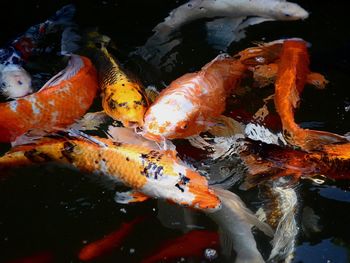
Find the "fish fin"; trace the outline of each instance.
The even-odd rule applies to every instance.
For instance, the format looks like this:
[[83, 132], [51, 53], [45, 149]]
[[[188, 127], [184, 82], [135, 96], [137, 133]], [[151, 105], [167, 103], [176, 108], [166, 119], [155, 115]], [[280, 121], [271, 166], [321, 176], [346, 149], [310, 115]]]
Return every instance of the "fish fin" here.
[[299, 144], [298, 142], [298, 146], [305, 150], [310, 151], [322, 149], [323, 146], [329, 144], [346, 143], [350, 142], [349, 141], [346, 137], [336, 134], [330, 132], [314, 130], [310, 130], [304, 129], [305, 135], [305, 139]]
[[248, 223], [256, 227], [266, 235], [270, 237], [274, 237], [274, 232], [272, 228], [267, 224], [259, 220], [256, 216], [251, 210], [247, 208], [243, 202], [239, 197], [239, 196], [228, 190], [222, 189], [218, 187], [211, 187], [224, 204], [235, 213], [240, 213], [242, 217]]
[[71, 137], [86, 141], [90, 143], [94, 144], [100, 147], [104, 147], [105, 148], [109, 146], [104, 142], [107, 140], [101, 140], [87, 134], [81, 131], [74, 129], [63, 130], [67, 135], [67, 137]]
[[116, 192], [114, 199], [116, 203], [123, 204], [127, 204], [137, 202], [142, 202], [150, 198], [146, 195], [137, 191], [131, 190], [132, 191], [120, 192]]
[[307, 75], [306, 83], [312, 85], [316, 87], [314, 88], [321, 89], [325, 89], [325, 87], [329, 82], [322, 74], [314, 72], [312, 72]]
[[244, 19], [246, 17], [240, 17], [234, 18], [224, 17], [226, 18], [221, 18], [210, 21], [205, 24], [207, 33], [207, 40], [210, 45], [217, 50], [226, 51], [230, 44], [234, 41], [238, 41], [245, 36], [240, 34], [237, 29]]
[[74, 4], [69, 4], [64, 6], [60, 9], [51, 17], [45, 22], [43, 23], [47, 25], [46, 31], [49, 32], [53, 31], [53, 30], [59, 26], [64, 26], [71, 25], [76, 12], [76, 8]]
[[254, 17], [247, 18], [245, 15], [240, 17], [233, 17], [235, 18], [229, 17], [219, 18], [212, 21], [206, 23], [207, 37], [208, 43], [214, 48], [222, 51], [226, 51], [229, 46], [232, 42], [237, 42], [245, 37], [245, 33], [244, 30], [246, 27], [266, 21], [273, 20], [272, 18]]
[[103, 124], [108, 120], [111, 118], [103, 111], [99, 111], [97, 112], [90, 112], [85, 114], [81, 119], [77, 121], [72, 125], [68, 128], [75, 130], [97, 130], [99, 126]]
[[62, 33], [61, 40], [61, 54], [64, 55], [71, 54], [76, 52], [80, 49], [81, 45], [81, 41], [82, 37], [81, 36], [78, 32], [78, 30], [77, 26], [72, 26], [65, 28]]
[[212, 126], [208, 131], [211, 134], [215, 136], [222, 137], [228, 137], [232, 136], [236, 134], [244, 134], [244, 125], [233, 119], [229, 117], [223, 115], [219, 116], [221, 117], [215, 118], [217, 125]]
[[273, 144], [278, 145], [285, 146], [288, 144], [287, 143], [283, 136], [281, 132], [275, 133], [274, 133], [267, 128], [259, 124], [253, 123], [248, 123], [245, 128], [245, 135], [250, 139], [263, 142], [267, 144]]
[[160, 146], [155, 142], [147, 139], [138, 134], [132, 129], [124, 127], [117, 127], [110, 125], [108, 128], [107, 134], [108, 138], [109, 138], [114, 141], [121, 142], [129, 144], [133, 144], [141, 146], [143, 146], [151, 148], [155, 150], [159, 150]]
[[84, 63], [81, 56], [77, 55], [67, 55], [69, 58], [68, 64], [66, 68], [58, 73], [45, 83], [45, 84], [38, 92], [56, 85], [60, 84], [61, 81], [67, 80], [71, 78], [79, 72], [79, 71], [84, 65]]
[[155, 86], [151, 85], [149, 85], [149, 87], [148, 85], [146, 89], [145, 87], [145, 92], [148, 99], [149, 99], [150, 103], [153, 103], [158, 96], [159, 95], [159, 91], [157, 90]]

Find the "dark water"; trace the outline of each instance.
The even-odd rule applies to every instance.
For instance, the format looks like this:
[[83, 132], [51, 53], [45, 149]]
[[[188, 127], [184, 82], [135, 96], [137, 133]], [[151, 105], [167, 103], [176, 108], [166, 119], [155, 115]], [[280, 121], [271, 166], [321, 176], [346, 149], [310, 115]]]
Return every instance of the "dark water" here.
[[[140, 204], [126, 205], [117, 205], [113, 199], [113, 188], [80, 173], [66, 168], [51, 165], [16, 170], [11, 172], [11, 177], [3, 174], [0, 183], [0, 262], [2, 262], [43, 252], [54, 257], [55, 262], [78, 262], [77, 253], [86, 243], [95, 240], [121, 227], [122, 222], [128, 222], [139, 216], [148, 215], [147, 219], [137, 225], [134, 230], [122, 244], [111, 253], [101, 258], [95, 262], [138, 262], [156, 248], [164, 241], [182, 234], [181, 230], [165, 227], [157, 217], [158, 206], [156, 201], [148, 201]], [[270, 22], [257, 25], [247, 30], [247, 38], [230, 47], [230, 52], [234, 53], [250, 45], [252, 41], [267, 41], [287, 37], [302, 37], [310, 43], [311, 70], [323, 73], [330, 82], [326, 90], [318, 91], [311, 88], [304, 91], [301, 106], [296, 115], [298, 123], [317, 122], [320, 129], [342, 134], [350, 131], [350, 115], [349, 111], [350, 99], [349, 85], [350, 79], [350, 36], [348, 32], [349, 14], [345, 1], [297, 1], [312, 14], [307, 20], [300, 22]], [[311, 207], [320, 218], [321, 233], [306, 233], [300, 228], [294, 262], [331, 262], [335, 263], [350, 262], [350, 212], [350, 184], [346, 182], [330, 182], [319, 187], [308, 181], [302, 181], [298, 187], [299, 207], [296, 217], [300, 223], [303, 207]], [[142, 45], [151, 34], [151, 29], [165, 17], [171, 9], [186, 1], [84, 1], [75, 1], [78, 11], [77, 19], [81, 26], [98, 26], [102, 32], [110, 36], [115, 42], [122, 59], [127, 60], [127, 55], [135, 46]], [[3, 43], [28, 27], [44, 20], [62, 6], [72, 1], [41, 1], [8, 1], [2, 9], [0, 41]], [[183, 30], [184, 42], [179, 51], [178, 64], [173, 72], [161, 76], [166, 83], [184, 73], [198, 69], [218, 53], [207, 45], [196, 23]], [[215, 224], [202, 215], [198, 214], [197, 225], [205, 229], [216, 230]], [[268, 256], [266, 240], [258, 239], [263, 255]], [[8, 149], [8, 145], [1, 145], [2, 152]], [[146, 72], [140, 70], [140, 78]], [[220, 257], [214, 262], [223, 262]], [[205, 262], [204, 258], [194, 262]]]

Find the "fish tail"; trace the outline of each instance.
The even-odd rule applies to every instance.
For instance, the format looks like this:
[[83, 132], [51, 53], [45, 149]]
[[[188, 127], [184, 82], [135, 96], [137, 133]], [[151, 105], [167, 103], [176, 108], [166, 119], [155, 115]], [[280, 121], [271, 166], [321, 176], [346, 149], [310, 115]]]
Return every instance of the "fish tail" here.
[[259, 251], [258, 251], [254, 237], [251, 231], [251, 227], [255, 226], [267, 235], [272, 237], [274, 233], [270, 226], [265, 223], [260, 221], [245, 205], [239, 197], [230, 191], [214, 187], [213, 190], [220, 198], [222, 202], [222, 209], [213, 213], [207, 214], [219, 225], [221, 232], [221, 242], [223, 253], [229, 256], [234, 250], [237, 256], [235, 262], [264, 262], [263, 258]]
[[295, 140], [295, 144], [294, 143], [292, 138], [292, 142], [294, 145], [298, 146], [307, 151], [310, 151], [322, 149], [323, 146], [326, 145], [332, 144], [345, 143], [349, 142], [346, 137], [336, 134], [330, 132], [313, 130], [303, 130], [303, 132], [305, 132], [303, 140], [299, 142]]
[[64, 6], [60, 9], [52, 16], [46, 21], [43, 23], [47, 26], [46, 30], [50, 32], [57, 29], [57, 27], [64, 26], [62, 27], [68, 26], [73, 24], [73, 19], [75, 15], [76, 9], [74, 5], [73, 4], [69, 4]]

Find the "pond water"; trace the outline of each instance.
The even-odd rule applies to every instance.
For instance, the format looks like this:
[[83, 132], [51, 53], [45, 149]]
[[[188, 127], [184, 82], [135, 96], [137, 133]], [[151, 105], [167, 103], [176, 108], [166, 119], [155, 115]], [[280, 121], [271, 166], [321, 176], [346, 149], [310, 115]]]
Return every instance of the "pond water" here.
[[[0, 183], [0, 262], [7, 262], [15, 259], [32, 255], [39, 255], [33, 262], [79, 262], [77, 254], [84, 245], [122, 227], [122, 224], [142, 216], [148, 216], [139, 223], [122, 243], [111, 252], [99, 258], [94, 262], [139, 262], [167, 240], [183, 234], [183, 228], [159, 219], [158, 213], [160, 208], [172, 210], [171, 205], [158, 203], [154, 200], [130, 205], [119, 205], [114, 202], [114, 188], [79, 172], [55, 165], [46, 165], [11, 171], [11, 176], [2, 176]], [[247, 29], [247, 37], [238, 43], [233, 43], [228, 50], [233, 54], [251, 45], [252, 41], [267, 41], [288, 37], [300, 37], [312, 44], [309, 50], [312, 70], [324, 74], [330, 82], [325, 90], [305, 89], [300, 107], [296, 115], [297, 122], [306, 125], [318, 125], [317, 129], [343, 134], [350, 131], [350, 93], [349, 89], [350, 75], [350, 34], [348, 34], [349, 14], [345, 1], [300, 1], [296, 1], [311, 13], [310, 17], [304, 21], [290, 22], [266, 22]], [[300, 224], [304, 207], [311, 208], [319, 218], [319, 231], [307, 232], [300, 225], [293, 262], [322, 262], [337, 263], [350, 262], [350, 183], [329, 181], [322, 185], [317, 185], [307, 179], [297, 185], [298, 201], [296, 220]], [[129, 63], [127, 55], [137, 46], [141, 46], [151, 34], [152, 28], [166, 17], [171, 10], [186, 1], [145, 1], [127, 0], [84, 1], [73, 1], [77, 5], [77, 22], [82, 26], [98, 26], [100, 31], [112, 38], [117, 47], [116, 56]], [[2, 31], [0, 42], [4, 43], [28, 27], [44, 20], [62, 6], [72, 1], [20, 1], [14, 0], [5, 7], [7, 14], [1, 17]], [[183, 42], [178, 49], [177, 66], [170, 72], [164, 72], [162, 78], [154, 81], [168, 83], [182, 74], [196, 70], [213, 58], [218, 52], [206, 44], [199, 23], [194, 23], [183, 29]], [[217, 227], [210, 219], [199, 213], [195, 213], [195, 228], [217, 231]], [[263, 256], [267, 258], [270, 249], [267, 238], [257, 235], [258, 246]], [[255, 210], [257, 203], [251, 202], [254, 191], [238, 191], [241, 197], [251, 209]], [[178, 259], [178, 262], [208, 262], [203, 255], [200, 259], [192, 257]], [[141, 80], [147, 74], [147, 70], [134, 67]], [[2, 153], [9, 149], [9, 145], [1, 144], [0, 149]], [[213, 262], [227, 262], [220, 254]], [[180, 221], [175, 216], [180, 210], [174, 210], [174, 222]]]

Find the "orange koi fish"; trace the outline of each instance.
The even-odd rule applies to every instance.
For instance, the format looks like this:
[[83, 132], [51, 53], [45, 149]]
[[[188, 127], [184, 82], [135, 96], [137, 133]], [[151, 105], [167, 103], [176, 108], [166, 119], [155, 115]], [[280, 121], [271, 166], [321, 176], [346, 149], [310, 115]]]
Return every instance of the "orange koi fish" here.
[[145, 220], [145, 217], [139, 217], [129, 222], [123, 223], [119, 229], [109, 234], [103, 238], [99, 240], [93, 242], [83, 247], [78, 254], [79, 260], [84, 261], [88, 261], [96, 259], [106, 254], [116, 248], [120, 246], [120, 245], [124, 240], [133, 230], [136, 225], [141, 222]]
[[277, 76], [275, 84], [275, 96], [274, 100], [276, 109], [281, 118], [283, 129], [283, 133], [286, 140], [292, 145], [297, 146], [305, 150], [309, 151], [317, 149], [326, 144], [339, 143], [343, 143], [348, 141], [345, 137], [328, 132], [305, 129], [300, 128], [295, 122], [294, 117], [294, 111], [300, 100], [300, 95], [306, 82], [309, 71], [309, 60], [306, 43], [305, 41], [297, 40], [285, 40], [283, 45], [278, 66]]
[[96, 70], [88, 58], [76, 55], [71, 55], [68, 65], [65, 69], [56, 75], [50, 80], [37, 92], [33, 94], [7, 102], [0, 104], [0, 142], [12, 142], [19, 136], [32, 129], [39, 129], [51, 131], [57, 128], [63, 128], [73, 123], [85, 113], [91, 105], [96, 94], [98, 87]]
[[204, 66], [199, 72], [186, 74], [172, 82], [166, 89], [162, 91], [156, 100], [151, 106], [146, 113], [144, 119], [143, 133], [144, 137], [157, 141], [161, 141], [165, 139], [185, 138], [191, 136], [196, 135], [206, 130], [216, 122], [225, 109], [225, 103], [226, 99], [234, 88], [238, 85], [246, 70], [246, 66], [238, 60], [226, 55], [220, 55], [212, 61]]
[[193, 230], [180, 237], [168, 241], [159, 248], [157, 252], [141, 261], [143, 263], [150, 263], [171, 260], [182, 257], [203, 257], [205, 249], [210, 248], [218, 249], [219, 245], [219, 236], [217, 232], [206, 230]]
[[85, 172], [98, 174], [122, 183], [134, 190], [127, 192], [117, 193], [115, 199], [117, 203], [125, 203], [143, 201], [149, 197], [166, 199], [171, 202], [203, 210], [210, 211], [219, 209], [221, 204], [220, 200], [208, 186], [206, 178], [184, 164], [176, 155], [176, 151], [158, 151], [148, 147], [135, 145], [125, 144], [95, 137], [85, 135], [84, 139], [80, 138], [74, 138], [70, 139], [66, 138], [55, 139], [45, 138], [35, 144], [31, 144], [15, 147], [9, 152], [0, 158], [0, 169], [51, 161], [64, 164], [68, 164]]
[[[345, 144], [335, 144], [323, 145], [319, 150], [309, 153], [305, 151], [290, 149], [283, 149], [274, 145], [259, 145], [261, 146], [247, 144], [247, 151], [240, 153], [242, 159], [248, 167], [248, 175], [244, 187], [247, 188], [251, 187], [267, 179], [278, 178], [284, 176], [290, 176], [295, 183], [302, 177], [306, 178], [321, 175], [331, 179], [340, 180], [350, 180], [350, 143]], [[258, 150], [254, 149], [258, 146]]]

